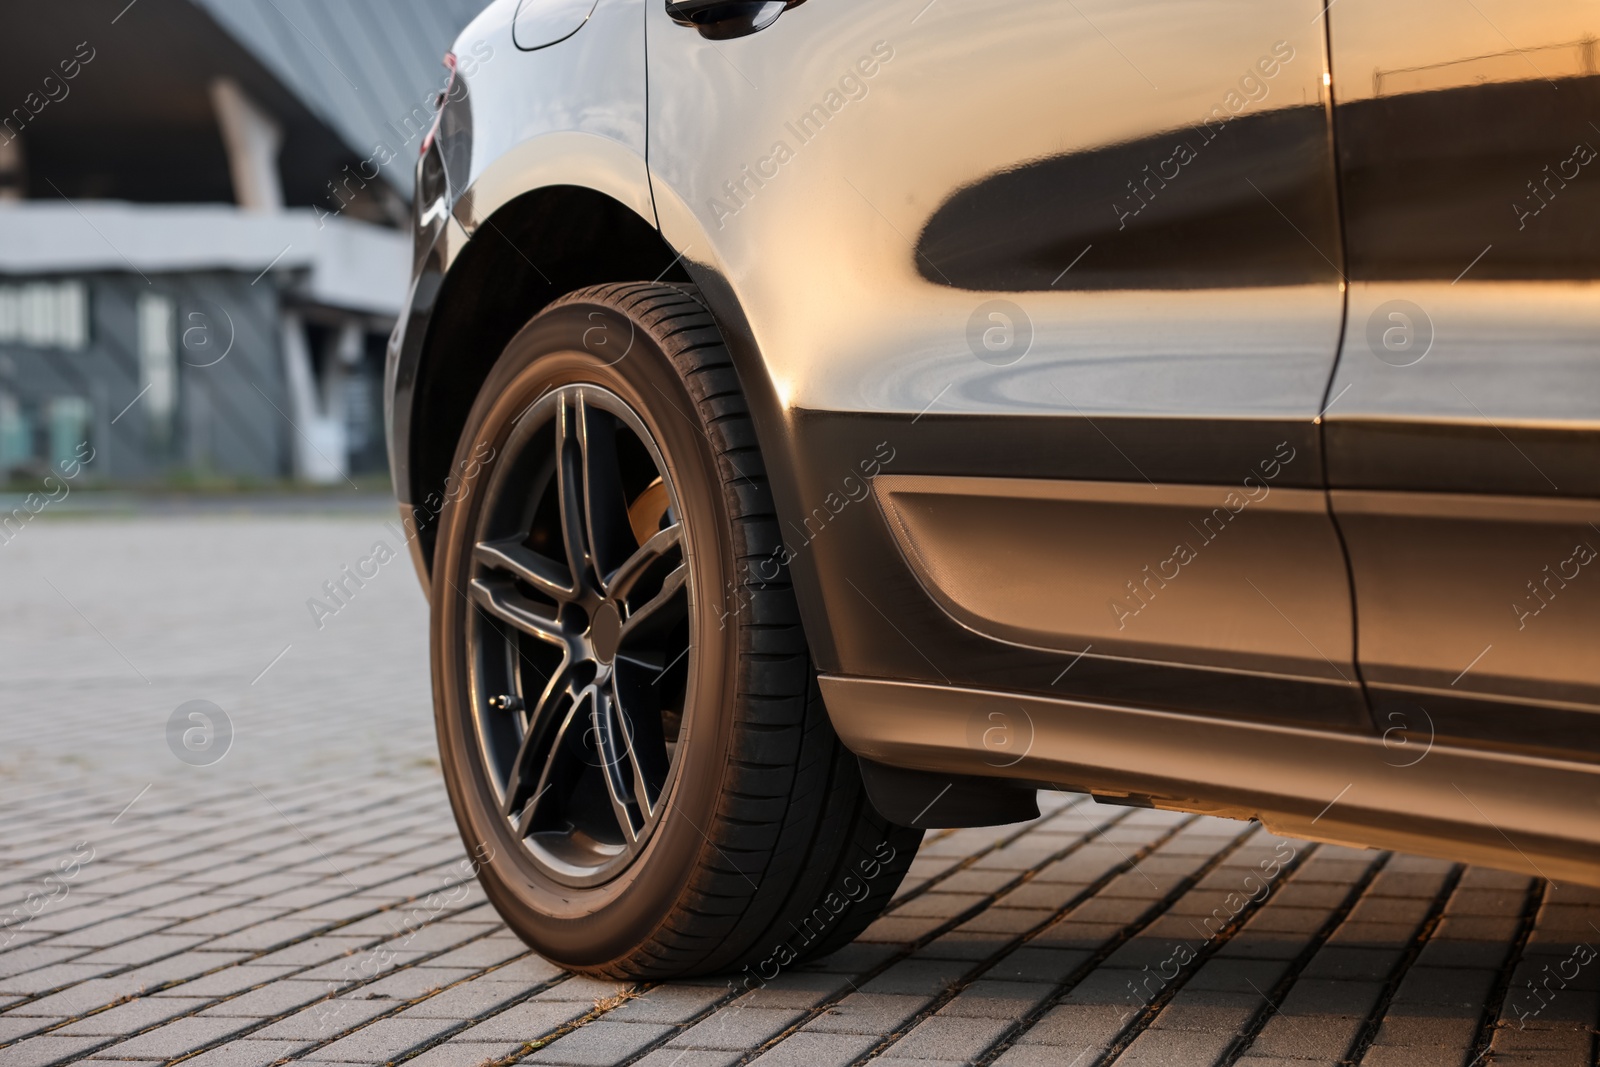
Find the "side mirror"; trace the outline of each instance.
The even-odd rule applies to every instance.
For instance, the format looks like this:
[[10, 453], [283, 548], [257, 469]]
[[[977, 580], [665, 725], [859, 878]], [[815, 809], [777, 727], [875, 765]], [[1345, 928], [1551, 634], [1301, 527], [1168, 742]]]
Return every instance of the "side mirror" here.
[[727, 40], [751, 34], [771, 26], [784, 11], [799, 4], [804, 0], [666, 0], [666, 12], [677, 24], [698, 29], [702, 36], [711, 40]]

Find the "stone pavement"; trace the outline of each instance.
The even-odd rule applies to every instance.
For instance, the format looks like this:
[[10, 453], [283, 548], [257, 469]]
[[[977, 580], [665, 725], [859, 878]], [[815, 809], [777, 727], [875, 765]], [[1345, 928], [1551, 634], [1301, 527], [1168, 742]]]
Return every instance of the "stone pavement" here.
[[388, 563], [319, 628], [305, 602], [381, 540], [401, 548], [383, 513], [359, 504], [348, 515], [41, 517], [0, 549], [0, 1066], [79, 1062], [247, 1067], [292, 1061], [449, 1067], [493, 1063], [675, 1067], [949, 1063], [1026, 1067], [1362, 1064], [1377, 1067], [1494, 1064], [1595, 1066], [1600, 994], [1600, 892], [1485, 869], [1278, 838], [1250, 824], [1101, 805], [1077, 796], [1045, 794], [1046, 815], [1026, 825], [930, 834], [890, 912], [843, 952], [772, 977], [634, 986], [569, 976], [528, 952], [501, 924], [469, 877], [433, 755], [424, 605], [407, 558]]

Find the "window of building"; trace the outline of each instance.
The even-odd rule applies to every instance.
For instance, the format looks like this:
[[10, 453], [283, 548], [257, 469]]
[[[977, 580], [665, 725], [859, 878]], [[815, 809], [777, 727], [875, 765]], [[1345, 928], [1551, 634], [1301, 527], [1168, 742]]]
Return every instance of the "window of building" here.
[[87, 287], [83, 281], [70, 280], [55, 282], [38, 282], [19, 284], [0, 284], [0, 342], [18, 343], [32, 347], [79, 351], [88, 344], [89, 335]]
[[17, 397], [9, 392], [0, 392], [0, 485], [11, 478], [13, 469], [27, 462], [33, 455], [32, 426], [25, 410]]
[[171, 434], [177, 397], [177, 373], [174, 337], [175, 305], [171, 297], [150, 293], [139, 295], [137, 307], [138, 349], [143, 403], [150, 426], [158, 438], [165, 439]]
[[88, 444], [91, 409], [88, 400], [80, 396], [60, 396], [49, 400], [47, 411], [50, 462], [58, 471], [71, 469], [69, 465], [71, 461], [82, 456], [78, 446]]

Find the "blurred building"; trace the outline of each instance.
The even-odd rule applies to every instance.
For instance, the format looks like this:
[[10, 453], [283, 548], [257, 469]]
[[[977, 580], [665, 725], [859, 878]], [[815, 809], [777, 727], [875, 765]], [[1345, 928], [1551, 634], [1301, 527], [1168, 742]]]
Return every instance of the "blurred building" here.
[[486, 0], [51, 0], [12, 11], [0, 49], [0, 479], [36, 476], [87, 440], [97, 452], [90, 470], [97, 481], [148, 483], [186, 476], [332, 482], [384, 470], [381, 385], [384, 342], [403, 299], [410, 263], [407, 223], [413, 166], [444, 80], [443, 52]]

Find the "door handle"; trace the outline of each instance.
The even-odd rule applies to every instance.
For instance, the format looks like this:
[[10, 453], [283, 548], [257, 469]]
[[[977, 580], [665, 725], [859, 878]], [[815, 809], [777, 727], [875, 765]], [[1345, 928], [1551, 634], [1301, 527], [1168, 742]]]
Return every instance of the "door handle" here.
[[783, 12], [805, 0], [666, 0], [666, 12], [677, 24], [698, 29], [703, 37], [713, 40], [727, 40], [752, 34], [772, 25]]

